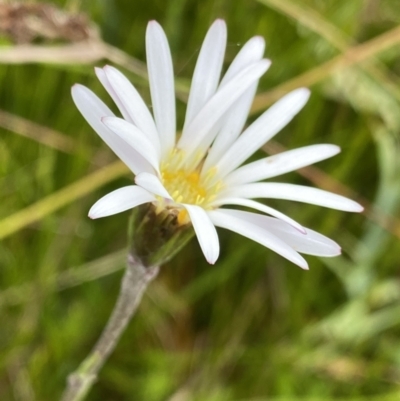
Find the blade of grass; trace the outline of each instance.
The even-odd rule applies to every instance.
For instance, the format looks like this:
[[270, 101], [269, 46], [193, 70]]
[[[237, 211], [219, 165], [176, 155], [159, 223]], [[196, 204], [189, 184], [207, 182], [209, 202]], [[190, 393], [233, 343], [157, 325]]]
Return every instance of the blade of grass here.
[[400, 42], [400, 26], [389, 31], [362, 44], [352, 47], [345, 52], [318, 66], [285, 82], [266, 92], [257, 95], [252, 106], [251, 113], [254, 114], [263, 110], [285, 94], [296, 88], [304, 86], [309, 87], [314, 85], [322, 81], [335, 73], [357, 64], [367, 61], [371, 59], [380, 53], [394, 46]]
[[293, 19], [297, 22], [311, 30], [317, 33], [328, 41], [337, 48], [344, 51], [350, 43], [351, 39], [339, 29], [335, 26], [331, 24], [316, 11], [303, 3], [301, 4], [288, 0], [256, 0], [256, 1], [285, 15]]
[[71, 138], [59, 132], [16, 115], [0, 110], [0, 127], [18, 134], [24, 137], [34, 140], [51, 148], [67, 153], [73, 153], [77, 148], [75, 141]]
[[39, 201], [7, 217], [0, 221], [0, 240], [35, 222], [76, 200], [90, 193], [101, 186], [125, 174], [130, 170], [120, 161], [116, 161], [97, 171], [88, 175], [81, 179], [59, 190]]
[[102, 42], [94, 40], [71, 44], [56, 46], [34, 45], [29, 44], [13, 46], [4, 46], [0, 47], [0, 64], [22, 64], [31, 63], [80, 64], [92, 63], [104, 58], [105, 50]]
[[[96, 39], [90, 40], [73, 44], [55, 46], [35, 45], [23, 45], [0, 47], [0, 64], [18, 64], [41, 63], [60, 65], [72, 65], [93, 64], [102, 60], [108, 60], [138, 76], [147, 82], [148, 78], [147, 69], [145, 64], [121, 50], [111, 45]], [[186, 82], [177, 78], [175, 83], [177, 95], [181, 100], [186, 101], [189, 89]]]
[[[291, 18], [319, 35], [332, 45], [342, 52], [346, 51], [353, 43], [352, 39], [338, 28], [332, 24], [316, 11], [305, 4], [301, 4], [288, 0], [256, 0], [256, 1], [273, 9]], [[398, 100], [400, 100], [400, 91], [399, 86], [394, 83], [386, 77], [387, 74], [385, 66], [377, 60], [370, 60], [373, 62], [359, 67], [365, 71], [385, 88], [387, 92]]]
[[[398, 391], [390, 393], [373, 396], [369, 396], [343, 397], [335, 397], [333, 398], [328, 396], [323, 398], [324, 401], [397, 401], [399, 397], [399, 392]], [[254, 398], [238, 399], [234, 401], [322, 401], [322, 397], [283, 397], [285, 398], [279, 397], [275, 397], [271, 398], [269, 397], [267, 398]]]
[[[71, 268], [57, 275], [57, 278], [51, 277], [48, 278], [49, 282], [55, 281], [57, 284], [55, 288], [59, 291], [62, 291], [69, 288], [80, 285], [86, 282], [92, 281], [108, 275], [120, 270], [125, 267], [126, 251], [127, 250], [123, 249], [107, 255], [78, 267]], [[28, 283], [8, 288], [0, 293], [0, 306], [9, 305], [16, 305], [27, 301], [31, 301], [29, 294], [33, 293], [36, 287], [35, 283]]]

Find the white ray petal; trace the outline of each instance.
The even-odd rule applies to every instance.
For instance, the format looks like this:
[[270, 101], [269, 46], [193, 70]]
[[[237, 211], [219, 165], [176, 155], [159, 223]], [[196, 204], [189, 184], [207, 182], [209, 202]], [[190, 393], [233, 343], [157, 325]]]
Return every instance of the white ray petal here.
[[244, 68], [257, 61], [261, 60], [263, 56], [265, 49], [265, 43], [264, 39], [260, 36], [255, 36], [246, 42], [234, 59], [230, 65], [222, 80], [220, 85], [223, 86]]
[[273, 229], [269, 228], [275, 235], [283, 240], [294, 249], [299, 252], [310, 255], [325, 257], [333, 257], [341, 254], [341, 247], [334, 241], [316, 232], [306, 228], [306, 235], [302, 235], [296, 232], [283, 229]]
[[240, 165], [270, 139], [291, 121], [296, 114], [300, 111], [307, 101], [310, 93], [308, 89], [300, 88], [289, 93], [273, 105], [252, 124], [245, 130], [223, 156], [217, 165], [219, 178], [222, 178], [235, 169]]
[[148, 161], [155, 170], [155, 171], [159, 173], [159, 156], [153, 144], [145, 135], [145, 134], [134, 125], [121, 118], [115, 117], [103, 117], [102, 122], [128, 145], [134, 149], [144, 158]]
[[133, 148], [126, 146], [126, 142], [116, 135], [102, 123], [101, 118], [108, 116], [115, 116], [112, 112], [94, 93], [84, 86], [76, 84], [71, 88], [72, 97], [77, 107], [86, 120], [90, 125], [102, 139], [113, 151], [130, 169], [133, 173], [137, 174], [143, 171], [151, 172], [153, 169], [149, 163], [136, 151]]
[[101, 83], [113, 100], [114, 101], [123, 117], [128, 121], [133, 123], [133, 121], [130, 116], [130, 115], [126, 109], [124, 104], [120, 99], [113, 87], [109, 81], [107, 76], [103, 68], [95, 67], [95, 72], [97, 77]]
[[254, 182], [281, 175], [315, 163], [324, 160], [337, 154], [341, 151], [337, 145], [323, 144], [318, 144], [287, 151], [282, 153], [258, 160], [243, 166], [234, 171], [224, 179], [225, 184], [229, 186], [237, 185]]
[[305, 228], [306, 232], [306, 235], [300, 233], [295, 229], [293, 227], [278, 219], [247, 212], [234, 210], [230, 210], [230, 216], [240, 217], [245, 216], [246, 219], [252, 223], [268, 230], [290, 246], [298, 252], [316, 256], [332, 257], [340, 254], [341, 250], [340, 246], [332, 240], [312, 230]]
[[154, 196], [142, 188], [134, 185], [120, 188], [106, 195], [96, 202], [91, 208], [89, 212], [89, 218], [95, 219], [112, 215], [128, 210], [145, 203], [151, 202], [157, 200]]
[[175, 143], [176, 125], [174, 78], [171, 55], [167, 39], [161, 26], [155, 21], [150, 21], [147, 27], [146, 36], [146, 51], [149, 80], [153, 110], [156, 125], [161, 145], [162, 154], [165, 155], [171, 150]]
[[225, 21], [218, 19], [212, 25], [209, 29], [202, 45], [193, 76], [187, 106], [185, 121], [185, 127], [189, 124], [205, 104], [214, 94], [217, 88], [220, 77], [225, 52], [227, 35]]
[[165, 188], [159, 178], [155, 175], [147, 172], [139, 173], [135, 178], [135, 183], [146, 190], [155, 195], [161, 196], [161, 197], [172, 200], [171, 196]]
[[241, 132], [246, 122], [256, 91], [258, 83], [258, 79], [235, 103], [222, 118], [221, 126], [213, 144], [212, 145], [207, 156], [202, 169], [202, 174], [207, 173], [208, 170], [213, 167], [237, 138]]
[[[226, 150], [237, 138], [242, 131], [247, 119], [256, 91], [258, 84], [257, 79], [231, 107], [222, 118], [221, 126], [218, 133], [205, 161], [202, 171], [206, 173], [209, 168], [213, 166]], [[249, 40], [242, 48], [229, 67], [221, 82], [220, 87], [223, 87], [231, 79], [244, 68], [257, 61], [261, 60], [263, 56], [265, 48], [265, 42], [262, 37], [258, 36]]]
[[[253, 240], [270, 249], [304, 269], [308, 269], [308, 265], [304, 258], [283, 241], [264, 228], [257, 225], [247, 218], [246, 212], [234, 211], [227, 209], [220, 209], [208, 212], [211, 220], [216, 226], [230, 230]], [[250, 213], [251, 214], [257, 216], [256, 214]], [[237, 212], [236, 214], [231, 212]]]
[[230, 197], [259, 198], [284, 199], [312, 204], [339, 210], [353, 212], [360, 212], [364, 209], [362, 206], [354, 201], [342, 196], [316, 188], [292, 184], [280, 183], [251, 183], [232, 188], [221, 194], [221, 198], [225, 196]]
[[183, 132], [178, 144], [178, 147], [184, 150], [188, 158], [195, 152], [200, 154], [205, 152], [213, 140], [217, 132], [213, 129], [223, 115], [236, 100], [268, 69], [270, 62], [266, 60], [261, 60], [244, 69], [232, 79], [211, 98], [188, 126], [186, 130]]
[[252, 208], [260, 211], [275, 217], [284, 221], [294, 227], [295, 229], [304, 234], [305, 230], [300, 224], [286, 215], [268, 206], [258, 202], [252, 200], [241, 198], [219, 198], [213, 202], [211, 206], [234, 205], [242, 206]]
[[206, 211], [202, 208], [196, 205], [183, 204], [187, 211], [189, 215], [198, 240], [203, 253], [206, 259], [210, 264], [214, 264], [218, 258], [220, 249], [218, 235], [215, 227], [211, 221]]
[[[120, 110], [126, 120], [135, 124], [151, 141], [159, 153], [160, 151], [160, 142], [156, 126], [152, 116], [148, 108], [140, 95], [136, 89], [126, 77], [122, 73], [112, 66], [105, 66], [103, 70], [98, 69], [98, 77], [101, 70], [105, 76], [115, 95], [110, 93]], [[121, 104], [123, 109], [121, 110]]]

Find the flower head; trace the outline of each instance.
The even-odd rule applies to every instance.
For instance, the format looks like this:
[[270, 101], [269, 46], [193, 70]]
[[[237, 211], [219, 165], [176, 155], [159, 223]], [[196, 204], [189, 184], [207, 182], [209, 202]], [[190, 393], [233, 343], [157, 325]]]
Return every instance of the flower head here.
[[[173, 67], [167, 39], [160, 25], [154, 21], [149, 22], [146, 34], [146, 49], [153, 116], [137, 91], [123, 74], [109, 66], [96, 70], [97, 76], [118, 107], [123, 118], [116, 117], [106, 105], [90, 90], [80, 85], [74, 85], [72, 95], [77, 107], [92, 127], [135, 175], [135, 185], [126, 186], [109, 193], [94, 204], [89, 213], [90, 218], [104, 217], [124, 211], [145, 203], [152, 203], [157, 213], [167, 211], [176, 217], [179, 225], [192, 224], [202, 250], [209, 263], [215, 263], [219, 254], [219, 244], [216, 226], [239, 233], [271, 249], [304, 269], [309, 268], [300, 253], [323, 256], [334, 256], [340, 254], [340, 248], [335, 242], [301, 225], [282, 213], [252, 198], [269, 198], [299, 201], [346, 211], [360, 212], [363, 208], [354, 201], [319, 189], [284, 183], [264, 182], [265, 180], [328, 158], [340, 152], [338, 146], [325, 144], [308, 146], [261, 159], [241, 166], [248, 158], [292, 120], [308, 100], [309, 90], [301, 88], [289, 93], [271, 107], [248, 127], [244, 127], [256, 90], [259, 78], [267, 71], [271, 61], [263, 59], [264, 41], [260, 36], [250, 39], [242, 48], [220, 80], [226, 44], [226, 26], [223, 20], [216, 20], [210, 28], [202, 45], [193, 76], [187, 107], [184, 126], [180, 137], [176, 138], [176, 121]], [[227, 205], [246, 207], [262, 213], [254, 213], [223, 207]]]

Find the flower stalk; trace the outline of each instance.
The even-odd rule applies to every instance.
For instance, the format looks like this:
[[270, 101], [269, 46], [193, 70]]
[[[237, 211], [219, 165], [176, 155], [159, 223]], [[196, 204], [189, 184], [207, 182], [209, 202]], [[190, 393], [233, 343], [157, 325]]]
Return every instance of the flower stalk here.
[[156, 266], [146, 267], [141, 261], [130, 252], [127, 259], [127, 267], [122, 280], [120, 294], [110, 318], [105, 328], [98, 341], [90, 353], [80, 365], [78, 369], [68, 377], [67, 386], [61, 400], [64, 401], [79, 401], [83, 400], [97, 378], [98, 373], [117, 344], [119, 339], [136, 311], [144, 293], [150, 283], [157, 275], [160, 267]]
[[[292, 200], [350, 212], [362, 212], [362, 206], [348, 198], [315, 188], [292, 184], [265, 181], [334, 156], [341, 150], [335, 145], [325, 144], [307, 146], [262, 159], [243, 165], [256, 151], [288, 124], [305, 105], [310, 95], [309, 89], [299, 88], [286, 95], [267, 110], [253, 123], [245, 127], [246, 118], [254, 98], [258, 81], [272, 63], [263, 57], [265, 43], [261, 37], [255, 37], [246, 42], [224, 74], [222, 70], [227, 38], [225, 21], [217, 20], [211, 26], [204, 39], [194, 71], [182, 133], [177, 138], [173, 64], [167, 38], [161, 26], [156, 21], [149, 21], [146, 33], [146, 53], [152, 108], [152, 113], [137, 90], [122, 73], [113, 67], [96, 68], [97, 77], [116, 104], [123, 118], [117, 117], [90, 89], [78, 84], [72, 88], [72, 97], [77, 107], [90, 125], [135, 175], [135, 184], [118, 188], [98, 200], [89, 211], [89, 217], [95, 219], [134, 209], [129, 225], [129, 251], [128, 264], [117, 303], [109, 321], [97, 344], [75, 373], [71, 375], [62, 401], [79, 401], [83, 399], [96, 379], [98, 372], [114, 348], [120, 336], [133, 315], [149, 283], [158, 273], [158, 268], [170, 259], [195, 235], [206, 259], [211, 265], [217, 261], [220, 251], [217, 227], [229, 230], [251, 239], [272, 250], [304, 269], [308, 269], [308, 263], [300, 254], [330, 257], [340, 255], [340, 246], [328, 238], [307, 228], [283, 213], [254, 199], [271, 199]], [[261, 214], [225, 207], [229, 206], [251, 208]]]

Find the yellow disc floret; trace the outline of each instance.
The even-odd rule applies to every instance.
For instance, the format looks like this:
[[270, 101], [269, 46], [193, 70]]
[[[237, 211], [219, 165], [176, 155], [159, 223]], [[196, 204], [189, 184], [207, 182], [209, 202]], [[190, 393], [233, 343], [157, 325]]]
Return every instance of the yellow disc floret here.
[[184, 203], [202, 205], [206, 199], [207, 193], [206, 189], [200, 178], [199, 172], [186, 171], [183, 168], [176, 171], [162, 170], [162, 180], [165, 187], [177, 203]]
[[[215, 182], [215, 175], [216, 171], [211, 169], [205, 174], [201, 174], [201, 161], [195, 163], [191, 163], [190, 167], [185, 166], [182, 162], [183, 156], [183, 151], [174, 149], [161, 165], [161, 179], [164, 186], [172, 197], [174, 202], [173, 208], [176, 209], [179, 204], [185, 204], [198, 205], [205, 209], [211, 209], [211, 204], [222, 187], [222, 182]], [[178, 207], [178, 223], [183, 224], [188, 223], [188, 215], [186, 210]]]

